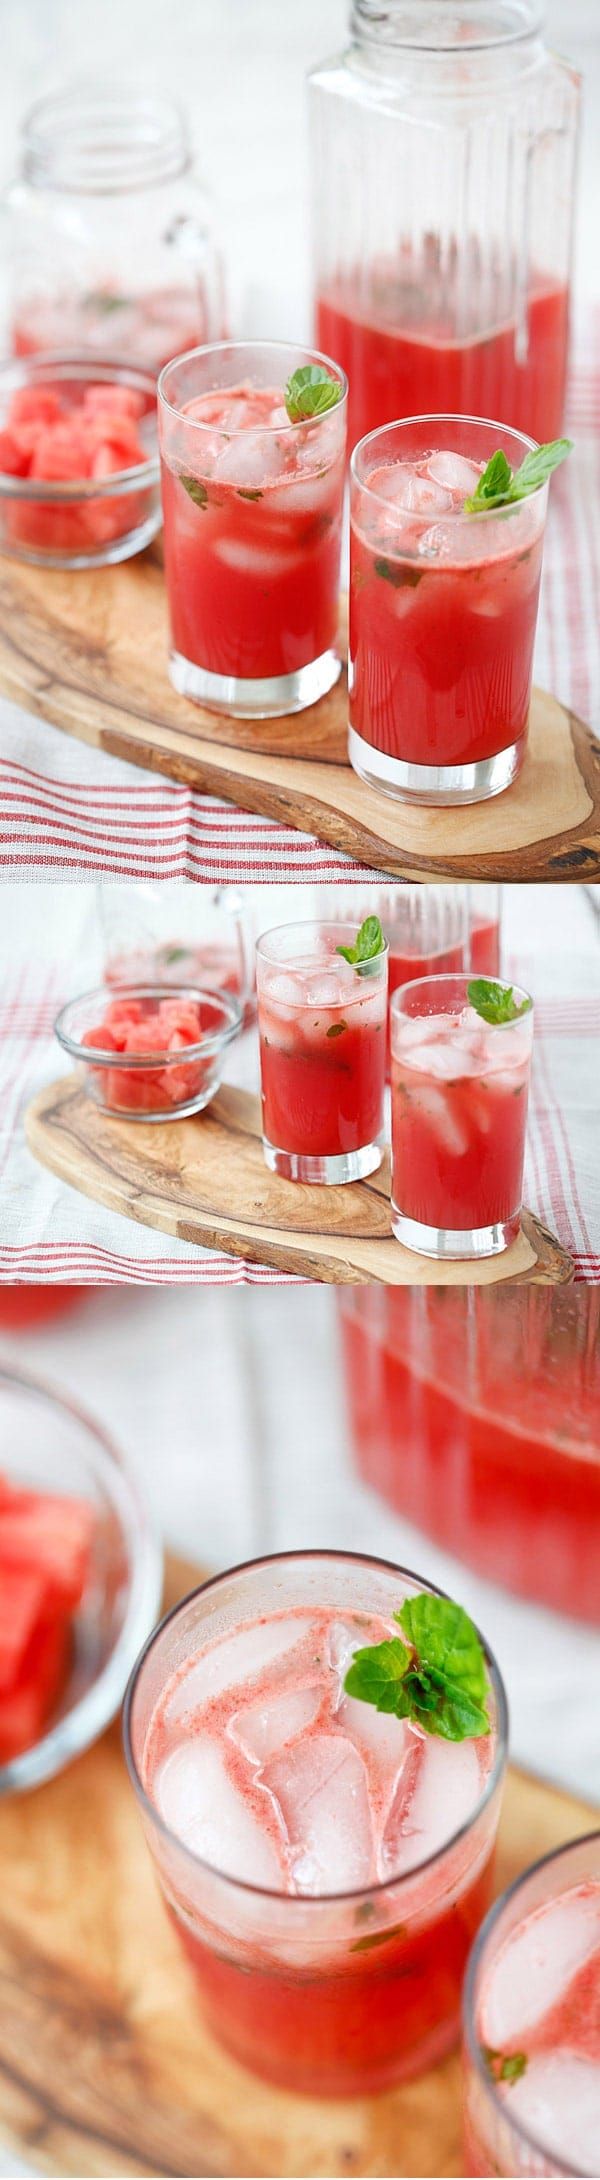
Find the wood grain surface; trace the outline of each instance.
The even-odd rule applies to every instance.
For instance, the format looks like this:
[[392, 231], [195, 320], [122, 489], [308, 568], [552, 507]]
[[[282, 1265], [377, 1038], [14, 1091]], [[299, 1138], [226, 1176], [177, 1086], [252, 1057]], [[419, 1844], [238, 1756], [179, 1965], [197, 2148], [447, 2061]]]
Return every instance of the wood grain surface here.
[[[105, 2176], [160, 2175], [332, 2176], [456, 2176], [464, 2171], [460, 2145], [460, 2067], [455, 2055], [420, 2080], [382, 2097], [343, 2103], [300, 2098], [269, 2087], [235, 2064], [205, 2030], [190, 1971], [159, 1900], [116, 1728], [65, 1773], [36, 1792], [0, 1805], [0, 2133], [15, 2153], [52, 2174]], [[535, 1857], [598, 1824], [598, 1814], [582, 1803], [514, 1770], [509, 1773], [501, 1822], [496, 1882], [498, 1891]], [[173, 1602], [200, 1579], [198, 1570], [172, 1560], [167, 1569], [166, 1603]]]
[[350, 1283], [483, 1285], [500, 1281], [566, 1284], [573, 1278], [573, 1262], [555, 1238], [526, 1210], [519, 1237], [503, 1255], [474, 1264], [438, 1263], [405, 1250], [391, 1237], [389, 1153], [377, 1174], [366, 1181], [334, 1188], [288, 1182], [268, 1172], [262, 1155], [259, 1099], [233, 1088], [223, 1088], [204, 1114], [157, 1125], [114, 1119], [100, 1110], [88, 1096], [76, 1071], [43, 1090], [30, 1105], [25, 1120], [27, 1140], [34, 1155], [64, 1181], [114, 1211], [173, 1236], [321, 1282]]
[[70, 572], [47, 570], [0, 558], [0, 691], [84, 742], [307, 832], [393, 876], [534, 880], [600, 877], [600, 746], [587, 727], [549, 695], [534, 691], [528, 755], [520, 778], [507, 794], [464, 810], [425, 810], [395, 802], [362, 784], [346, 761], [347, 695], [345, 676], [327, 698], [300, 715], [268, 722], [228, 721], [178, 696], [168, 682], [166, 602], [159, 547], [113, 569]]

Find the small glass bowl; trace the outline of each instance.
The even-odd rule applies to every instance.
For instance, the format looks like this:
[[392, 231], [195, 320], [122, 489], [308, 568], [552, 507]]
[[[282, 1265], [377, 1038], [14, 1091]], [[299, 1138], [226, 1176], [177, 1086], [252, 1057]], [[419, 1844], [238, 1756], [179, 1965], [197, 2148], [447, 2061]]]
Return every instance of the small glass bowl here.
[[[86, 1091], [103, 1110], [113, 1116], [149, 1122], [164, 1122], [196, 1113], [208, 1105], [221, 1084], [227, 1048], [240, 1032], [243, 1014], [239, 1000], [229, 993], [211, 991], [192, 985], [156, 984], [123, 984], [116, 988], [105, 985], [67, 1004], [55, 1021], [55, 1034], [64, 1051], [85, 1067]], [[170, 1052], [163, 1048], [143, 1054], [108, 1051], [86, 1044], [86, 1031], [99, 1025], [109, 1008], [129, 1002], [156, 1003], [163, 1001], [201, 1004], [206, 1027], [198, 1043]]]
[[106, 1435], [75, 1402], [19, 1368], [0, 1362], [0, 1471], [13, 1486], [87, 1501], [94, 1511], [95, 1531], [90, 1577], [74, 1623], [74, 1644], [70, 1675], [55, 1715], [40, 1739], [23, 1753], [0, 1765], [0, 1796], [30, 1788], [55, 1775], [99, 1737], [117, 1713], [135, 1659], [156, 1620], [162, 1588], [162, 1553], [136, 1480]]
[[148, 457], [143, 462], [102, 477], [51, 481], [16, 476], [0, 469], [0, 552], [29, 562], [55, 568], [86, 568], [119, 562], [141, 551], [157, 533], [162, 520], [160, 494], [155, 381], [151, 374], [121, 363], [47, 354], [0, 365], [0, 433], [6, 426], [11, 397], [20, 390], [37, 388], [69, 394], [76, 410], [87, 386], [105, 384], [134, 390], [145, 402], [137, 427]]

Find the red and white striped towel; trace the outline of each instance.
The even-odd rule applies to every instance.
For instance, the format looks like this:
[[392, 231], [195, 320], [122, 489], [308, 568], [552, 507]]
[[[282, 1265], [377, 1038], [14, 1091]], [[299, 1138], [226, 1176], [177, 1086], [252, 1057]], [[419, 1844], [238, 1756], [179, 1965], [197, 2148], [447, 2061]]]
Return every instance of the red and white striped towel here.
[[[26, 1146], [23, 1127], [24, 1111], [31, 1098], [65, 1066], [51, 1033], [55, 1014], [69, 992], [64, 985], [64, 971], [50, 971], [31, 956], [20, 959], [5, 982], [0, 1011], [0, 1199], [2, 1203], [0, 1282], [27, 1280], [164, 1283], [293, 1284], [296, 1278], [163, 1236], [97, 1205], [57, 1180], [34, 1160]], [[524, 1199], [573, 1255], [577, 1281], [600, 1284], [600, 1173], [597, 1154], [598, 1135], [600, 1020], [600, 950], [592, 942], [566, 967], [565, 957], [520, 954], [509, 962], [508, 973], [536, 993], [536, 1028]], [[255, 1031], [242, 1040], [231, 1063], [231, 1075], [248, 1087], [259, 1082]]]
[[[138, 878], [186, 878], [207, 883], [328, 880], [371, 875], [342, 855], [307, 836], [141, 770], [63, 737], [56, 729], [0, 699], [0, 865], [16, 876], [54, 878], [92, 874]], [[600, 720], [600, 311], [589, 312], [576, 341], [568, 418], [577, 448], [552, 485], [535, 667], [536, 679], [595, 727]]]

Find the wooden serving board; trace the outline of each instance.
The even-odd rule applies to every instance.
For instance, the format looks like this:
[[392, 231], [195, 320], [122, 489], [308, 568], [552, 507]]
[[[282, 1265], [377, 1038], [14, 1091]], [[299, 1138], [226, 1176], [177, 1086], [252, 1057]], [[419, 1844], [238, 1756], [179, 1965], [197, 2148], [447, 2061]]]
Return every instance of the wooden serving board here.
[[[227, 2056], [204, 2028], [191, 1975], [160, 1902], [116, 1728], [62, 1776], [30, 1795], [0, 1805], [0, 2132], [12, 2151], [52, 2174], [95, 2175], [294, 2176], [448, 2176], [463, 2173], [460, 2143], [460, 2065], [455, 2055], [420, 2080], [376, 2099], [330, 2103], [271, 2089]], [[596, 1826], [599, 1815], [580, 1802], [513, 1769], [509, 1772], [500, 1830], [496, 1882], [498, 1892], [537, 1856]], [[173, 1560], [168, 1564], [166, 1602], [173, 1602], [201, 1578], [197, 1570]]]
[[37, 568], [0, 558], [0, 691], [80, 740], [308, 833], [396, 878], [574, 880], [600, 877], [600, 746], [587, 727], [549, 695], [534, 691], [528, 755], [519, 781], [504, 795], [468, 809], [426, 810], [395, 802], [364, 785], [349, 767], [346, 756], [347, 694], [345, 675], [331, 695], [302, 714], [268, 722], [227, 721], [176, 695], [168, 680], [166, 602], [159, 547], [114, 568], [71, 573]]
[[501, 1281], [566, 1284], [574, 1277], [572, 1260], [554, 1237], [526, 1210], [520, 1236], [503, 1255], [474, 1264], [439, 1264], [401, 1248], [391, 1234], [389, 1153], [370, 1180], [335, 1188], [292, 1183], [268, 1172], [262, 1153], [259, 1099], [239, 1089], [223, 1088], [203, 1114], [158, 1125], [118, 1120], [104, 1114], [88, 1096], [77, 1071], [42, 1090], [28, 1109], [25, 1122], [28, 1143], [35, 1156], [63, 1180], [109, 1208], [166, 1233], [313, 1280], [330, 1283], [380, 1282], [386, 1284], [487, 1284]]

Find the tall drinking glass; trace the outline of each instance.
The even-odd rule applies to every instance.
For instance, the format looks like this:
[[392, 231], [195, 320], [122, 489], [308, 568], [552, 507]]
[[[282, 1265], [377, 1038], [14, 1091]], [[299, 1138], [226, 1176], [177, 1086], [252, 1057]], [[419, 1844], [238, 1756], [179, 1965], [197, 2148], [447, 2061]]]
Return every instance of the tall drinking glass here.
[[317, 2095], [362, 2095], [388, 2088], [433, 2064], [456, 2041], [465, 1958], [489, 1899], [506, 1745], [506, 1707], [502, 1681], [486, 1649], [489, 1734], [453, 1743], [347, 1696], [344, 1680], [356, 1647], [399, 1632], [393, 1616], [416, 1591], [439, 1597], [413, 1573], [364, 1555], [307, 1551], [263, 1559], [221, 1575], [177, 1606], [149, 1640], [130, 1683], [125, 1714], [125, 1751], [149, 1847], [169, 1914], [191, 1964], [209, 2025], [239, 2061], [281, 2085]]

